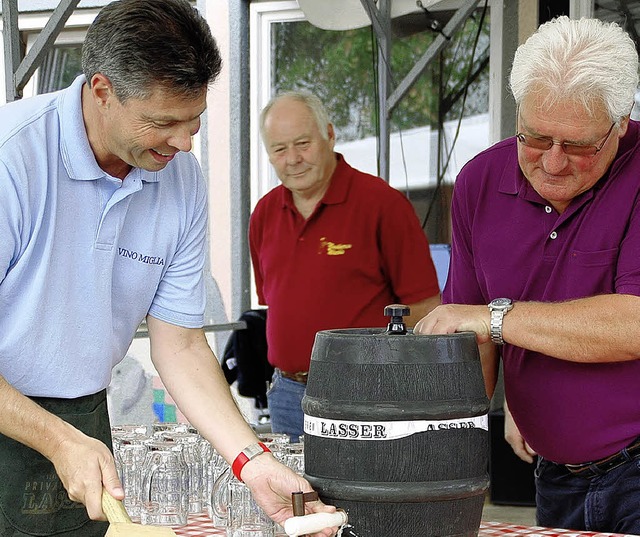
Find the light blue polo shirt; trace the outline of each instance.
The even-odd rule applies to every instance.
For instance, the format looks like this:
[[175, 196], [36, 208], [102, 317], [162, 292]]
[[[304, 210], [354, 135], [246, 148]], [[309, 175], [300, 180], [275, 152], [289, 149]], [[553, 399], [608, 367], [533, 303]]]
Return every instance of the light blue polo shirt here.
[[138, 325], [148, 313], [161, 320], [184, 327], [202, 327], [204, 319], [205, 293], [203, 279], [207, 217], [207, 189], [199, 166], [192, 153], [179, 153], [160, 173], [133, 169], [123, 181], [109, 176], [97, 164], [86, 136], [81, 110], [81, 89], [85, 77], [79, 77], [68, 89], [12, 103], [0, 108], [0, 341], [0, 374], [24, 395], [69, 398], [92, 394], [108, 386], [112, 368], [125, 356]]

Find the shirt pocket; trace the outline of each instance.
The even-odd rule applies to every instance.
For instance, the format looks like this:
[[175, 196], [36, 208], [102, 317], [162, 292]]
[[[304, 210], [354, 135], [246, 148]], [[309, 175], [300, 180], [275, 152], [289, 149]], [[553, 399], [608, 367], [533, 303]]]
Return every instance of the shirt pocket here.
[[570, 286], [579, 286], [569, 295], [574, 297], [586, 296], [590, 296], [601, 293], [611, 293], [615, 292], [615, 277], [617, 270], [619, 247], [605, 250], [589, 251], [572, 250], [570, 256], [571, 257]]
[[588, 251], [573, 250], [571, 253], [571, 259], [576, 265], [586, 267], [615, 267], [617, 264], [617, 260], [619, 248], [612, 248], [612, 249], [593, 251]]

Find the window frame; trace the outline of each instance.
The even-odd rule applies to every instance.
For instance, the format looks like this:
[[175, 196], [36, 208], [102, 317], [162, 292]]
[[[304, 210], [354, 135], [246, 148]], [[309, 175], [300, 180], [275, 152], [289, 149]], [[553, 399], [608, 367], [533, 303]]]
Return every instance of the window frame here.
[[250, 69], [251, 77], [250, 100], [250, 162], [250, 176], [251, 209], [253, 209], [260, 198], [273, 188], [278, 185], [279, 181], [271, 165], [261, 139], [259, 129], [259, 120], [260, 112], [271, 98], [271, 74], [273, 68], [271, 58], [271, 28], [274, 23], [306, 21], [304, 14], [295, 0], [286, 1], [254, 2], [250, 3]]
[[[77, 10], [72, 13], [67, 22], [64, 29], [60, 31], [54, 42], [54, 46], [59, 46], [82, 45], [88, 28], [98, 14], [99, 9], [90, 9], [88, 10]], [[25, 33], [26, 37], [26, 47], [27, 53], [34, 45], [38, 36], [45, 26], [49, 19], [51, 13], [30, 13], [19, 15], [19, 25], [20, 31]], [[37, 84], [39, 71], [38, 67], [23, 89], [23, 98], [31, 97], [36, 95], [38, 91]]]

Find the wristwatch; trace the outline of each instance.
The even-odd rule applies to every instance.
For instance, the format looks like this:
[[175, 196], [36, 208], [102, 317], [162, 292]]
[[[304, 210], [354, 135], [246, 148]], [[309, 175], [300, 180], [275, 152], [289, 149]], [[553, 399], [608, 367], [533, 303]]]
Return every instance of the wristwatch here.
[[513, 300], [506, 298], [498, 298], [491, 301], [488, 305], [490, 312], [490, 336], [492, 342], [498, 345], [503, 345], [504, 341], [502, 335], [503, 319], [507, 312], [513, 308]]

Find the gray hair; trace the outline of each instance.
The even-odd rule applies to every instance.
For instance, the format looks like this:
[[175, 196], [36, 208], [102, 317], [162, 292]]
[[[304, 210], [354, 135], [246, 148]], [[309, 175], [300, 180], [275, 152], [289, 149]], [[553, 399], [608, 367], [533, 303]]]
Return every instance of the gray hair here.
[[328, 140], [329, 136], [328, 129], [330, 122], [328, 114], [321, 100], [315, 95], [307, 91], [300, 90], [288, 91], [280, 93], [272, 98], [263, 109], [260, 116], [260, 130], [263, 140], [265, 139], [264, 127], [267, 115], [275, 103], [286, 98], [294, 100], [302, 103], [312, 112], [321, 135], [323, 139]]
[[626, 32], [616, 23], [584, 18], [576, 20], [561, 16], [544, 24], [518, 48], [515, 54], [510, 77], [510, 87], [518, 106], [527, 95], [538, 93], [545, 96], [544, 105], [553, 105], [561, 101], [573, 102], [583, 107], [590, 115], [594, 115], [596, 108], [604, 105], [611, 121], [617, 123], [630, 113], [638, 85], [638, 56], [634, 42]]
[[157, 86], [176, 95], [194, 98], [202, 94], [220, 73], [222, 64], [219, 49], [206, 21], [187, 0], [119, 0], [106, 5], [99, 13], [87, 32], [82, 51], [82, 67], [88, 84], [96, 73], [101, 73], [109, 78], [118, 99], [123, 102], [129, 98], [147, 98]]

